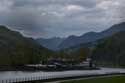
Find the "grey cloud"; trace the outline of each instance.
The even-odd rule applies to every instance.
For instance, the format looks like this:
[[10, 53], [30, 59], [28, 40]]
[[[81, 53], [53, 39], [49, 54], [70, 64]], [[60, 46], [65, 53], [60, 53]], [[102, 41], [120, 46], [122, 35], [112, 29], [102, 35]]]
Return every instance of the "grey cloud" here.
[[32, 6], [30, 5], [34, 6], [47, 5], [45, 6], [49, 5], [53, 5], [51, 4], [55, 5], [58, 4], [63, 5], [72, 4], [79, 5], [90, 8], [91, 7], [97, 6], [96, 5], [96, 0], [15, 0], [14, 5], [17, 6], [23, 6], [27, 5], [30, 6], [28, 5]]
[[117, 9], [119, 13], [118, 14], [119, 19], [120, 17], [120, 21], [124, 21], [125, 23], [125, 4], [124, 6], [125, 2], [124, 0], [122, 0], [121, 5], [118, 9]]
[[[9, 26], [13, 29], [17, 30], [23, 33], [24, 35], [34, 37], [47, 37], [60, 36], [62, 37], [72, 35], [80, 35], [86, 32], [91, 31], [99, 31], [109, 27], [110, 26], [116, 22], [118, 22], [114, 16], [112, 18], [112, 15], [116, 14], [115, 16], [119, 18], [121, 21], [125, 20], [124, 16], [125, 14], [124, 7], [125, 9], [124, 2], [125, 4], [124, 0], [115, 0], [119, 2], [120, 2], [120, 6], [114, 11], [114, 6], [111, 7], [110, 4], [104, 3], [102, 2], [108, 1], [112, 1], [110, 2], [114, 3], [114, 0], [5, 0], [6, 1], [5, 3], [9, 2], [9, 4], [5, 4], [4, 10], [4, 13], [2, 9], [2, 5], [0, 5], [1, 8], [0, 13], [0, 24], [4, 24]], [[105, 5], [107, 8], [107, 6], [110, 8], [105, 9]], [[0, 2], [1, 4], [3, 3], [1, 2]]]
[[[2, 19], [3, 24], [4, 24], [11, 27], [13, 29], [20, 31], [24, 33], [24, 35], [30, 36], [30, 35], [34, 37], [36, 36], [42, 36], [47, 33], [43, 30], [47, 27], [48, 27], [48, 24], [46, 23], [49, 23], [49, 17], [47, 16], [45, 17], [38, 13], [40, 13], [39, 11], [35, 11], [35, 9], [25, 8], [25, 7], [23, 8], [13, 8], [13, 10], [12, 10], [3, 17], [4, 21]], [[33, 33], [37, 33], [35, 34]], [[34, 34], [34, 36], [32, 35]]]

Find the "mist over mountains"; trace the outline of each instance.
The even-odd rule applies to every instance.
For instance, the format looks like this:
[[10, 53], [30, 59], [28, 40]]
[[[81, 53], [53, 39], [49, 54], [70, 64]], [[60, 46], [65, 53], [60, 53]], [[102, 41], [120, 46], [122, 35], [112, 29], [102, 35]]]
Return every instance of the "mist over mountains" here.
[[122, 31], [125, 31], [125, 22], [121, 22], [123, 23], [116, 24], [105, 30], [101, 32], [89, 32], [84, 34], [80, 36], [75, 36], [73, 35], [66, 38], [57, 38], [45, 39], [39, 38], [41, 39], [37, 39], [38, 43], [39, 43], [45, 47], [49, 48], [47, 49], [57, 50], [71, 47], [86, 43], [97, 41], [97, 40], [105, 38], [111, 36], [115, 33]]

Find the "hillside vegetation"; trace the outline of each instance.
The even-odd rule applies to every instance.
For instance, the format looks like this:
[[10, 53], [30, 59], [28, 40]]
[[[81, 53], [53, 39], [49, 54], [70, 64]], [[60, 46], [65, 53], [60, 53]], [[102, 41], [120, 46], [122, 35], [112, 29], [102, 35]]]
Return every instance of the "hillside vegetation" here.
[[0, 26], [0, 66], [9, 66], [20, 65], [34, 63], [39, 63], [41, 60], [46, 58], [50, 56], [53, 52], [41, 46], [35, 42], [32, 38], [28, 38], [24, 37], [19, 33], [15, 31], [10, 30], [6, 27], [4, 26]]
[[96, 63], [98, 63], [102, 65], [106, 65], [119, 66], [124, 66], [125, 68], [125, 32], [123, 31], [124, 32], [120, 32], [113, 35], [113, 36], [106, 39], [102, 42], [98, 44], [96, 48], [94, 49], [93, 54], [93, 59], [94, 59]]

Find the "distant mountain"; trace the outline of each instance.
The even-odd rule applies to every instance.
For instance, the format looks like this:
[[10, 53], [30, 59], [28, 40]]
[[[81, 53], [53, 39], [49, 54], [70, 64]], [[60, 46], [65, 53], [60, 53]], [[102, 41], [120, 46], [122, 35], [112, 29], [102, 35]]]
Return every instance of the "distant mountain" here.
[[43, 46], [49, 49], [54, 50], [58, 50], [60, 48], [58, 47], [62, 42], [63, 40], [64, 42], [64, 38], [54, 37], [55, 38], [45, 39], [41, 38], [37, 39], [37, 42]]
[[6, 27], [4, 26], [0, 26], [0, 66], [2, 65], [7, 66], [20, 65], [33, 63], [37, 63], [43, 59], [43, 57], [46, 57], [50, 55], [48, 54], [53, 52], [49, 50], [48, 49], [43, 47], [36, 42], [36, 41], [31, 38], [27, 38], [23, 36], [18, 32], [10, 30]]
[[59, 46], [61, 49], [66, 48], [72, 47], [75, 46], [86, 43], [97, 41], [97, 40], [105, 38], [110, 36], [114, 34], [115, 33], [122, 31], [125, 31], [125, 22], [122, 23], [114, 25], [110, 28], [101, 32], [95, 33], [97, 32], [90, 32], [85, 34], [81, 36], [71, 36], [65, 39]]
[[[65, 48], [65, 47], [62, 47], [62, 43], [63, 45], [65, 40], [66, 42], [67, 40], [66, 45], [68, 41], [69, 42], [68, 47], [66, 47], [67, 48], [71, 48], [69, 47], [73, 48], [72, 47], [74, 48], [81, 45], [82, 44], [83, 45], [84, 44], [83, 40], [85, 41], [88, 37], [87, 35], [91, 36], [95, 36], [91, 38], [91, 39], [95, 37], [96, 36], [90, 34], [98, 34], [94, 32], [90, 32], [84, 35], [87, 37], [84, 39], [82, 37], [74, 36], [73, 35], [67, 38], [59, 38], [53, 37], [55, 38], [46, 39], [40, 38], [36, 40], [38, 43], [47, 48], [53, 50], [58, 50], [62, 48], [62, 49], [66, 49]], [[93, 42], [89, 42], [89, 41], [86, 43], [85, 44], [88, 44], [85, 46], [89, 46], [88, 45], [90, 46], [89, 44], [91, 43], [92, 45]], [[82, 39], [82, 41], [77, 41], [80, 39]], [[74, 41], [76, 42], [71, 42]], [[77, 43], [79, 44], [76, 44]]]
[[[46, 47], [53, 50], [66, 49], [64, 48], [76, 47], [82, 45], [88, 46], [93, 45], [95, 45], [97, 40], [103, 39], [112, 35], [115, 33], [122, 31], [125, 31], [125, 22], [122, 23], [114, 25], [108, 29], [105, 30], [101, 32], [89, 32], [84, 34], [80, 36], [75, 36], [73, 35], [66, 38], [57, 38], [43, 39], [42, 38], [38, 39], [37, 38], [37, 42], [44, 46], [45, 47]], [[88, 45], [85, 45], [86, 44]]]
[[100, 34], [99, 36], [98, 33], [94, 32], [90, 32], [88, 33], [87, 33], [81, 36], [71, 36], [67, 38], [61, 43], [59, 47], [62, 49], [65, 48], [73, 47], [81, 44], [92, 42], [100, 38]]
[[100, 65], [111, 66], [116, 66], [114, 67], [123, 66], [125, 67], [125, 31], [121, 31], [123, 32], [119, 32], [110, 37], [109, 37], [102, 42], [98, 44], [96, 48], [95, 48], [93, 52], [93, 56], [92, 57], [95, 62]]

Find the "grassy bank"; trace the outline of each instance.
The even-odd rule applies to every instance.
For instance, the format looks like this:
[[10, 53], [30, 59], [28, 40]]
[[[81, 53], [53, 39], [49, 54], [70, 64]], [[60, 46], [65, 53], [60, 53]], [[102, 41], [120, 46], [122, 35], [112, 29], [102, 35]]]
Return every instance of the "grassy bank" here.
[[125, 76], [113, 76], [111, 77], [107, 77], [95, 78], [85, 79], [81, 80], [83, 79], [79, 80], [75, 80], [71, 81], [61, 82], [62, 83], [125, 83]]

